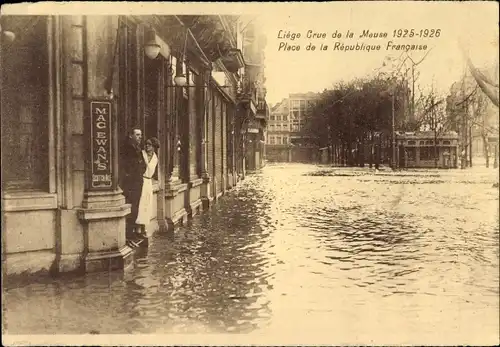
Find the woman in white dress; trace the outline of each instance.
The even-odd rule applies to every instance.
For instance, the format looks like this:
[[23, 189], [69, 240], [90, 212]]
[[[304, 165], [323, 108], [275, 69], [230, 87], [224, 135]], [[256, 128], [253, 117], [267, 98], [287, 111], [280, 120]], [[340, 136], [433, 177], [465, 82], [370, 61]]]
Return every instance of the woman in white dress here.
[[158, 175], [157, 164], [158, 166], [158, 158], [155, 152], [156, 152], [159, 147], [159, 141], [154, 137], [147, 140], [145, 144], [145, 150], [142, 150], [143, 157], [146, 164], [146, 168], [143, 177], [143, 185], [138, 209], [138, 213], [136, 223], [141, 226], [141, 234], [145, 237], [147, 236], [146, 227], [150, 222], [154, 215], [153, 206], [153, 186], [152, 182], [153, 178], [157, 179]]

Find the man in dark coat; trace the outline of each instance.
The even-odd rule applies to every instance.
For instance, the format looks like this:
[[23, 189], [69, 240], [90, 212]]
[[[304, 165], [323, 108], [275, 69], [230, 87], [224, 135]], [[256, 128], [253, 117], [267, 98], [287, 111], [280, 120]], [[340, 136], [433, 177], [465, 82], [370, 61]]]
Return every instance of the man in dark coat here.
[[141, 195], [143, 180], [143, 176], [146, 166], [141, 152], [142, 132], [138, 127], [134, 127], [129, 132], [121, 148], [120, 155], [121, 188], [126, 199], [126, 202], [131, 204], [131, 212], [127, 217], [127, 238], [133, 238], [137, 237], [138, 227], [135, 222], [137, 218], [138, 208]]

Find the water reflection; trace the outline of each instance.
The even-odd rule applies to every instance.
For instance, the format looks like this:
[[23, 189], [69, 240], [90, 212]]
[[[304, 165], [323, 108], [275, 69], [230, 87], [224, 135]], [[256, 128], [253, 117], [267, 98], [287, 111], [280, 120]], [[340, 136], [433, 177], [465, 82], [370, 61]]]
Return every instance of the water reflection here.
[[[284, 335], [302, 331], [332, 334], [330, 341], [342, 343], [366, 342], [387, 343], [395, 331], [416, 343], [423, 336], [435, 336], [442, 331], [466, 338], [473, 332], [484, 337], [498, 337], [498, 270], [499, 264], [498, 189], [492, 188], [496, 174], [467, 175], [462, 171], [390, 173], [356, 170], [337, 171], [335, 175], [319, 174], [324, 168], [305, 165], [269, 166], [261, 173], [248, 177], [212, 208], [172, 234], [154, 235], [148, 250], [135, 255], [135, 266], [125, 273], [95, 274], [84, 277], [42, 281], [5, 291], [5, 300], [8, 331], [12, 333], [223, 333], [270, 332]], [[391, 342], [406, 343], [404, 339]]]

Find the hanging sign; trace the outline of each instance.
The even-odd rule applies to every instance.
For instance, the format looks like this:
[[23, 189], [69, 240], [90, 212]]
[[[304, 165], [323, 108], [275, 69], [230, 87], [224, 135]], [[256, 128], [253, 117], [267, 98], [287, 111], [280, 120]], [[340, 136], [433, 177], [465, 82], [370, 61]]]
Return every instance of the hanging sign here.
[[90, 101], [91, 137], [91, 188], [96, 189], [108, 189], [112, 188], [112, 157], [111, 134], [112, 106], [111, 102], [105, 101]]

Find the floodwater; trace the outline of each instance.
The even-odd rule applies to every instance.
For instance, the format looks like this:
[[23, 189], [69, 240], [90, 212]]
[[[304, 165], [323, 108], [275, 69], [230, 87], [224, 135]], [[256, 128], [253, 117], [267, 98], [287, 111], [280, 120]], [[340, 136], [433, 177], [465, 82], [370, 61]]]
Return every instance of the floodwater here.
[[499, 339], [499, 191], [492, 185], [498, 181], [498, 171], [488, 169], [411, 171], [397, 172], [325, 167], [301, 164], [267, 165], [261, 172], [249, 176], [208, 211], [172, 234], [153, 235], [148, 251], [136, 254], [135, 265], [124, 272], [93, 274], [79, 278], [49, 279], [4, 290], [4, 327], [9, 334], [90, 334], [249, 333], [253, 336], [269, 334], [282, 337], [283, 342], [293, 343], [292, 336], [301, 337], [300, 343], [307, 343], [308, 337], [323, 337], [323, 342], [331, 344], [358, 343], [372, 344], [421, 343], [444, 344], [497, 344]]

